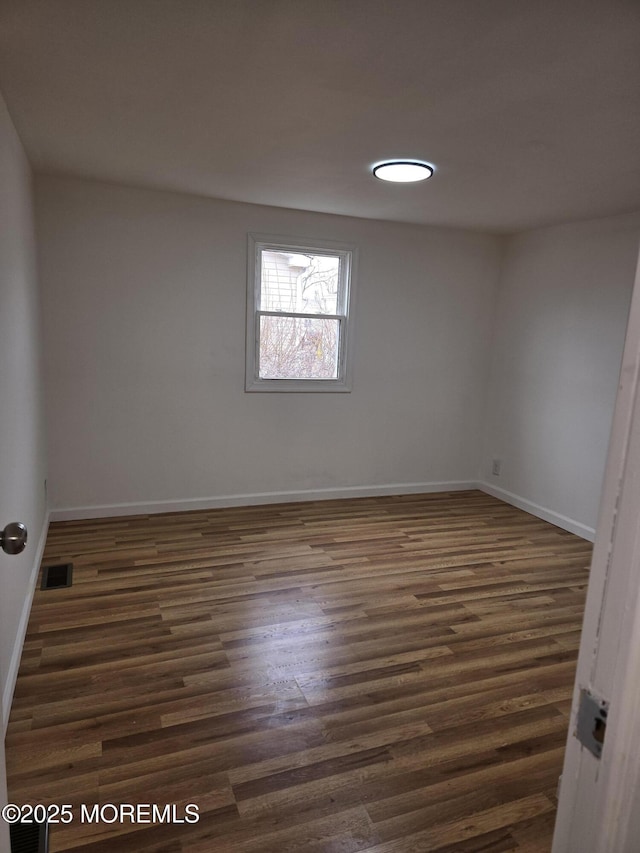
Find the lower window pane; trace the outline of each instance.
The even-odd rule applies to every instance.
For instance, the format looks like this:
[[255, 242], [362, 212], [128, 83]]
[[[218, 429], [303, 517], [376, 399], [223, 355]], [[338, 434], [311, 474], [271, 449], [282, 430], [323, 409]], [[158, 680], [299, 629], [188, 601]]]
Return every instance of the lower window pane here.
[[337, 379], [340, 325], [340, 320], [329, 319], [293, 317], [260, 316], [259, 366], [259, 379]]

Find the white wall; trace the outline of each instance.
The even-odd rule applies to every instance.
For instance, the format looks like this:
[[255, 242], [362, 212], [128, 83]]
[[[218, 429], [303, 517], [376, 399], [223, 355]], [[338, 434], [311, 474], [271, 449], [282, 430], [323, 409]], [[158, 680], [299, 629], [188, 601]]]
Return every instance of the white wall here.
[[39, 563], [46, 517], [45, 496], [44, 430], [40, 394], [39, 315], [31, 193], [31, 173], [4, 103], [0, 97], [0, 276], [0, 474], [0, 528], [13, 521], [21, 521], [27, 525], [29, 535], [27, 548], [21, 555], [9, 556], [0, 550], [0, 672], [5, 724], [7, 720], [36, 573]]
[[[46, 385], [52, 503], [59, 517], [141, 511], [279, 499], [454, 487], [480, 481], [497, 495], [590, 538], [595, 524], [640, 233], [640, 214], [541, 229], [504, 240], [470, 232], [394, 224], [242, 204], [64, 178], [40, 177], [36, 184], [45, 319]], [[355, 242], [360, 248], [353, 393], [332, 395], [259, 395], [243, 391], [246, 236], [251, 231]], [[501, 477], [491, 475], [491, 459], [502, 460]]]
[[[36, 186], [44, 306], [51, 501], [56, 510], [103, 507], [105, 512], [146, 509], [153, 503], [236, 497], [253, 501], [261, 494], [330, 491], [359, 487], [420, 488], [446, 481], [476, 481], [485, 385], [488, 374], [492, 306], [502, 242], [498, 238], [461, 231], [394, 224], [249, 205], [63, 178], [41, 177]], [[349, 394], [248, 394], [243, 391], [247, 232], [251, 231], [354, 242], [360, 249], [353, 392]]]
[[[481, 477], [497, 494], [564, 525], [591, 538], [596, 521], [628, 313], [640, 241], [640, 214], [559, 226], [524, 233], [509, 240], [503, 266], [495, 317], [493, 361], [487, 405], [486, 436]], [[491, 461], [496, 457], [503, 462], [500, 477], [491, 475]]]

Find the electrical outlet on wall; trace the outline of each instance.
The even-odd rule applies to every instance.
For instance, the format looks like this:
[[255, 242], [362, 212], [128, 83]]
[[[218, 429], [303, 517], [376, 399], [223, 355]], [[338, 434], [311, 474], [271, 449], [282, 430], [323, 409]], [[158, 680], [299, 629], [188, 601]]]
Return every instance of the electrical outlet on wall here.
[[500, 476], [501, 470], [501, 459], [493, 459], [492, 466], [492, 475], [497, 477]]

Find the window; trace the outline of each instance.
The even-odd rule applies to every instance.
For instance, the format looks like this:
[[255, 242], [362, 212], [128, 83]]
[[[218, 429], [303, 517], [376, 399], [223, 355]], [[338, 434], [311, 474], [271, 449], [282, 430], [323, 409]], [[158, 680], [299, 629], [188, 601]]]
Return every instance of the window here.
[[349, 391], [350, 302], [352, 309], [355, 259], [355, 247], [324, 241], [320, 243], [291, 240], [260, 235], [249, 235], [246, 391]]

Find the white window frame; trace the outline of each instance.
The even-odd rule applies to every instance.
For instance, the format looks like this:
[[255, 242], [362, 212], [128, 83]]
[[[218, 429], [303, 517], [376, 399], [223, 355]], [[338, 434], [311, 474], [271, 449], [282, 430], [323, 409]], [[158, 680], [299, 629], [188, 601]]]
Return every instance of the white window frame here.
[[[353, 333], [352, 325], [357, 259], [357, 249], [354, 245], [326, 240], [310, 240], [285, 236], [250, 233], [248, 238], [247, 292], [246, 361], [245, 390], [249, 392], [351, 392]], [[318, 318], [338, 320], [340, 325], [339, 334], [338, 369], [336, 379], [265, 379], [259, 377], [259, 351], [260, 317], [270, 315]], [[273, 312], [260, 310], [261, 268], [262, 253], [267, 251], [336, 256], [340, 256], [339, 313], [335, 315], [277, 311]]]

